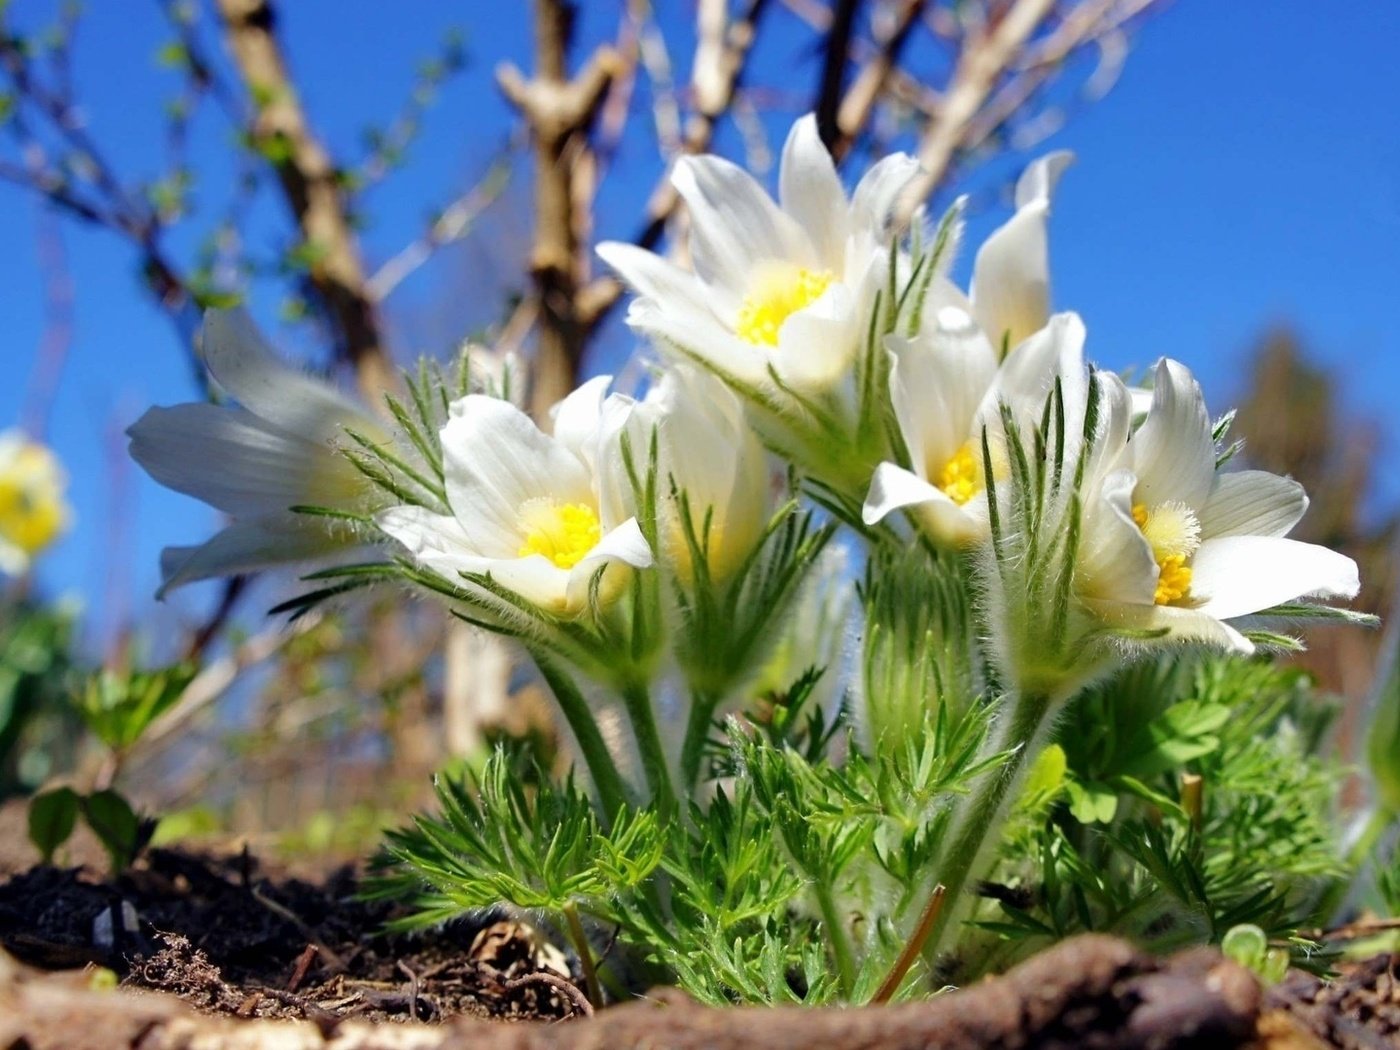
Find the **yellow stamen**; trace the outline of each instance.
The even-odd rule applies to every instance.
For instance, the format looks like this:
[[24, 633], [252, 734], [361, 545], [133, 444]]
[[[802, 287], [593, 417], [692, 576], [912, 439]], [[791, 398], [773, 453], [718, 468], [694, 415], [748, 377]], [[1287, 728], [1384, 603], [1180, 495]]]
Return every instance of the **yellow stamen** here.
[[936, 484], [955, 504], [963, 505], [970, 501], [976, 493], [984, 487], [980, 462], [973, 452], [972, 443], [967, 441], [943, 467], [938, 476]]
[[62, 531], [66, 520], [66, 513], [55, 475], [56, 469], [47, 450], [38, 445], [27, 445], [19, 449], [0, 478], [0, 538], [30, 555], [50, 545]]
[[743, 341], [760, 346], [776, 346], [782, 324], [794, 313], [810, 305], [824, 293], [834, 278], [828, 271], [816, 271], [786, 263], [768, 263], [759, 268], [740, 307], [735, 326], [736, 333]]
[[559, 568], [570, 569], [583, 559], [597, 544], [601, 538], [601, 525], [596, 511], [586, 504], [544, 502], [527, 508], [521, 513], [528, 526], [524, 543], [518, 553], [522, 557], [538, 554], [543, 555]]
[[1144, 504], [1136, 504], [1131, 509], [1132, 516], [1151, 548], [1159, 569], [1159, 575], [1154, 594], [1154, 603], [1160, 605], [1187, 604], [1191, 597], [1192, 570], [1186, 563], [1200, 545], [1200, 525], [1195, 513], [1184, 504], [1169, 500], [1149, 510]]
[[1169, 605], [1177, 603], [1189, 596], [1192, 574], [1192, 570], [1185, 565], [1185, 557], [1176, 555], [1169, 555], [1159, 562], [1159, 576], [1154, 595], [1154, 603], [1160, 605]]

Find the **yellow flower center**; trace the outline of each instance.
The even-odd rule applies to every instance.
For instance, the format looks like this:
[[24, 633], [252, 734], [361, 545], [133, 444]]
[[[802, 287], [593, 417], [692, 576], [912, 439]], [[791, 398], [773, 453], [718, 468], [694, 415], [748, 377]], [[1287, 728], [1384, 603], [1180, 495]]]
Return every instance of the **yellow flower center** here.
[[772, 262], [760, 266], [751, 281], [748, 293], [741, 304], [735, 326], [736, 334], [744, 341], [756, 346], [776, 346], [782, 324], [794, 313], [808, 306], [823, 294], [832, 282], [833, 276], [829, 271], [816, 271], [786, 263]]
[[580, 503], [559, 503], [545, 501], [526, 507], [521, 514], [527, 526], [524, 542], [519, 551], [520, 556], [543, 555], [559, 568], [570, 569], [585, 557], [601, 540], [601, 525], [596, 511], [590, 506]]
[[1188, 604], [1193, 572], [1187, 563], [1200, 544], [1200, 525], [1196, 514], [1184, 504], [1169, 500], [1150, 509], [1144, 503], [1132, 506], [1132, 516], [1151, 548], [1159, 569], [1159, 575], [1154, 594], [1154, 603], [1160, 605]]
[[972, 443], [967, 442], [948, 460], [939, 473], [936, 484], [955, 504], [963, 505], [970, 501], [984, 486], [981, 466], [978, 457], [974, 455]]
[[57, 538], [65, 523], [65, 510], [47, 452], [39, 446], [27, 445], [20, 449], [0, 477], [0, 538], [31, 555], [46, 547]]

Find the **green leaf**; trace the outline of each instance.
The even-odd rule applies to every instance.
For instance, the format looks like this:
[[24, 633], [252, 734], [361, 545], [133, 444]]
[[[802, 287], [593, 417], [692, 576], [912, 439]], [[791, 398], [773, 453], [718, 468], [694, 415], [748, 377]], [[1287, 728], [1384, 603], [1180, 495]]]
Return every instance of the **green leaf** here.
[[108, 852], [114, 872], [124, 870], [134, 859], [141, 844], [142, 822], [125, 798], [115, 791], [108, 789], [82, 798], [82, 810], [86, 821]]
[[1067, 785], [1071, 814], [1083, 824], [1110, 823], [1116, 814], [1118, 806], [1118, 795], [1113, 789], [1103, 783], [1070, 781]]
[[71, 788], [61, 787], [35, 796], [30, 802], [28, 813], [28, 828], [30, 840], [40, 852], [46, 864], [51, 862], [54, 853], [72, 834], [80, 807], [80, 797]]

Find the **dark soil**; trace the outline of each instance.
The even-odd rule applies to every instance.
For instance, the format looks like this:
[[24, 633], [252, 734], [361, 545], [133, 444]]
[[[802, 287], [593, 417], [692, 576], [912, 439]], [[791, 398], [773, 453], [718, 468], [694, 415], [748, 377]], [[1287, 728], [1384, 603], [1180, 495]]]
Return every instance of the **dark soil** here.
[[200, 1010], [249, 1017], [303, 1018], [323, 1022], [354, 1016], [372, 1020], [438, 1020], [462, 1014], [484, 1017], [558, 1019], [588, 1009], [561, 954], [538, 941], [528, 927], [488, 915], [484, 921], [454, 923], [422, 936], [382, 934], [390, 907], [357, 900], [352, 872], [342, 869], [320, 884], [265, 875], [247, 854], [219, 859], [160, 849], [151, 851], [138, 867], [109, 883], [81, 869], [33, 868], [0, 885], [0, 946], [25, 963], [51, 970], [96, 965], [113, 970], [127, 985], [171, 992]]

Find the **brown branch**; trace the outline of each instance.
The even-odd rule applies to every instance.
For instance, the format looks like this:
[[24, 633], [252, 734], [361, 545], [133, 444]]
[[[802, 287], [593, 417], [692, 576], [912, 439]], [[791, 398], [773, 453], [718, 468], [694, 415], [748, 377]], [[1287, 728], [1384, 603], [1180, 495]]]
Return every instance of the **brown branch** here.
[[819, 90], [813, 107], [821, 140], [829, 147], [841, 136], [838, 114], [842, 99], [856, 17], [862, 0], [836, 0], [825, 42]]
[[538, 342], [529, 403], [536, 419], [542, 419], [550, 406], [570, 391], [577, 377], [590, 324], [578, 314], [576, 296], [586, 277], [586, 259], [582, 256], [578, 181], [585, 167], [591, 167], [588, 132], [621, 61], [611, 47], [601, 46], [572, 80], [566, 72], [574, 9], [566, 0], [534, 0], [536, 77], [528, 80], [513, 64], [502, 64], [497, 71], [498, 85], [509, 102], [520, 112], [531, 132], [536, 152], [535, 233], [530, 267], [538, 306]]
[[890, 29], [875, 53], [866, 60], [854, 82], [841, 101], [835, 117], [836, 133], [829, 142], [832, 153], [838, 162], [847, 154], [870, 120], [876, 104], [887, 89], [898, 70], [898, 62], [927, 0], [904, 0], [902, 7], [895, 13]]
[[[706, 67], [694, 76], [695, 109], [687, 122], [678, 152], [681, 156], [704, 153], [712, 143], [718, 121], [733, 105], [757, 32], [759, 22], [770, 0], [748, 0], [742, 12], [731, 21], [722, 33], [717, 46], [703, 46], [697, 50], [696, 62]], [[643, 223], [632, 241], [640, 247], [653, 248], [661, 239], [680, 202], [679, 195], [670, 181], [669, 165], [650, 195]], [[579, 295], [580, 315], [590, 328], [597, 326], [621, 298], [624, 288], [615, 278], [608, 276], [593, 280]]]
[[272, 163], [292, 214], [310, 251], [309, 280], [342, 338], [341, 352], [354, 369], [362, 394], [375, 406], [395, 384], [393, 368], [384, 344], [380, 319], [370, 289], [334, 161], [312, 130], [292, 82], [276, 32], [276, 18], [271, 0], [217, 0], [233, 59], [257, 109], [249, 130], [253, 144]]
[[1054, 9], [1055, 0], [1015, 0], [985, 34], [978, 34], [964, 41], [944, 99], [940, 117], [928, 127], [919, 146], [918, 155], [922, 170], [912, 183], [901, 203], [901, 218], [907, 219], [945, 179], [973, 121], [1021, 49]]

